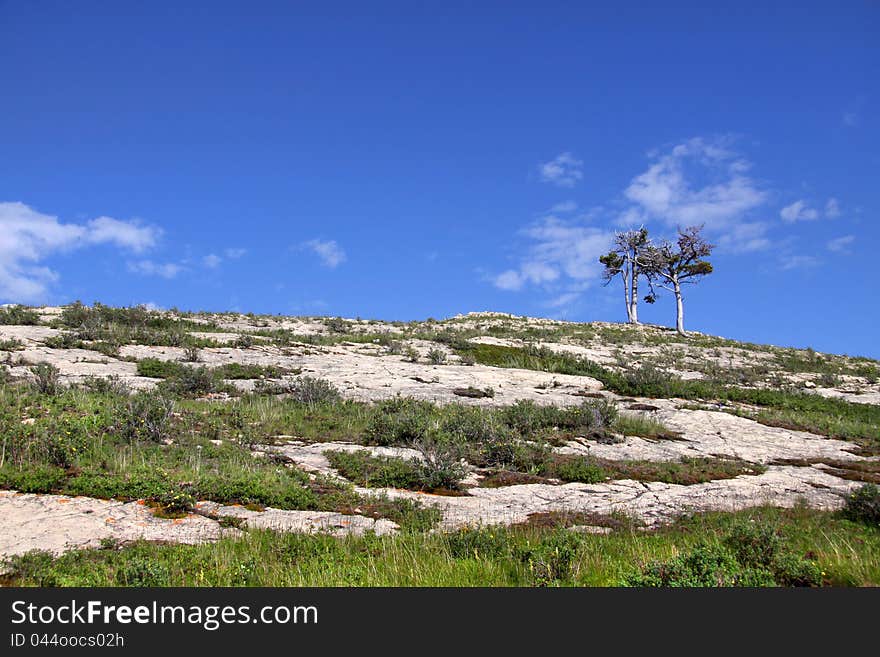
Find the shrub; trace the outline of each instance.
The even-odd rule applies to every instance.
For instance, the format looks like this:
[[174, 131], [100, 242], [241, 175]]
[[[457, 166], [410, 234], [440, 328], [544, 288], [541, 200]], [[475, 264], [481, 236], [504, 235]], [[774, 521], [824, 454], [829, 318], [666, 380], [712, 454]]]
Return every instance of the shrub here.
[[15, 351], [22, 350], [26, 347], [23, 342], [15, 338], [4, 340], [0, 340], [0, 351]]
[[605, 471], [586, 457], [569, 456], [565, 457], [558, 457], [550, 461], [546, 467], [546, 475], [554, 476], [566, 482], [575, 482], [591, 484], [603, 481], [607, 478]]
[[422, 454], [423, 458], [418, 467], [422, 487], [429, 490], [438, 489], [445, 489], [454, 490], [459, 488], [460, 480], [465, 476], [466, 472], [461, 460], [461, 453], [457, 446], [450, 442], [431, 436], [417, 440], [413, 446]]
[[351, 323], [341, 317], [327, 318], [324, 323], [330, 333], [339, 334], [346, 334], [351, 333]]
[[67, 477], [65, 470], [57, 466], [40, 465], [29, 467], [25, 469], [17, 469], [7, 466], [0, 469], [0, 488], [16, 490], [23, 493], [48, 493], [58, 490], [63, 484]]
[[861, 486], [847, 496], [846, 502], [843, 512], [844, 517], [854, 521], [860, 522], [874, 526], [880, 526], [880, 487], [874, 484], [869, 483]]
[[201, 499], [207, 499], [226, 504], [258, 505], [284, 509], [308, 510], [317, 508], [317, 497], [313, 491], [305, 487], [301, 471], [284, 469], [279, 472], [275, 471], [227, 473], [220, 475], [205, 475], [197, 481], [193, 493]]
[[151, 587], [168, 586], [170, 582], [170, 572], [166, 566], [143, 556], [135, 556], [126, 559], [116, 572], [116, 582], [119, 586], [138, 587]]
[[428, 430], [432, 417], [433, 409], [430, 403], [409, 398], [397, 397], [379, 402], [372, 408], [368, 422], [364, 432], [364, 436], [367, 443], [381, 446], [409, 444], [424, 437]]
[[254, 339], [251, 335], [247, 334], [240, 334], [233, 343], [233, 347], [245, 349], [252, 347], [254, 343]]
[[575, 567], [583, 541], [582, 535], [563, 529], [558, 529], [548, 535], [533, 547], [529, 546], [519, 551], [520, 560], [528, 566], [530, 583], [536, 586], [545, 586], [557, 584], [570, 579], [576, 575]]
[[300, 403], [312, 406], [320, 404], [328, 404], [341, 400], [341, 393], [335, 386], [326, 380], [305, 375], [298, 378], [291, 385], [289, 389], [290, 399]]
[[465, 352], [460, 355], [460, 364], [467, 366], [472, 366], [476, 364], [476, 359], [472, 353], [468, 352]]
[[130, 443], [144, 442], [153, 443], [160, 443], [171, 438], [175, 405], [174, 401], [159, 391], [148, 391], [135, 394], [118, 404], [114, 410], [114, 424], [119, 436]]
[[437, 348], [431, 348], [427, 353], [427, 357], [430, 363], [436, 365], [444, 364], [446, 362], [447, 358], [446, 352], [441, 349]]
[[162, 389], [176, 395], [187, 397], [197, 397], [208, 393], [215, 392], [218, 388], [218, 380], [214, 372], [206, 367], [193, 367], [180, 365], [180, 369], [173, 375], [165, 379], [161, 385]]
[[690, 553], [679, 556], [665, 563], [653, 563], [639, 574], [629, 578], [629, 584], [636, 586], [692, 587], [717, 586], [821, 586], [823, 573], [815, 563], [788, 551], [778, 534], [772, 526], [751, 522], [738, 522], [729, 531], [718, 546], [703, 542], [694, 547]]
[[40, 321], [38, 313], [23, 306], [19, 305], [12, 305], [4, 308], [0, 308], [0, 325], [37, 325]]
[[329, 451], [325, 453], [332, 467], [336, 469], [342, 476], [358, 485], [383, 488], [388, 487], [404, 489], [418, 489], [423, 488], [420, 476], [418, 461], [392, 457], [375, 457], [364, 451], [351, 452], [341, 451]]
[[130, 388], [128, 384], [117, 375], [110, 375], [106, 377], [96, 376], [88, 376], [83, 380], [81, 385], [86, 389], [92, 392], [103, 394], [107, 394], [121, 396], [130, 394]]
[[193, 345], [189, 345], [184, 348], [183, 361], [186, 362], [192, 362], [192, 363], [200, 361], [200, 350], [197, 346]]
[[510, 553], [511, 547], [506, 530], [495, 528], [480, 528], [478, 529], [461, 529], [445, 534], [446, 547], [451, 557], [457, 559], [497, 559]]
[[413, 363], [417, 363], [419, 359], [419, 352], [413, 346], [408, 346], [403, 350], [404, 360]]
[[743, 567], [730, 551], [721, 546], [715, 546], [703, 543], [694, 548], [687, 554], [678, 556], [667, 562], [650, 564], [642, 573], [627, 578], [627, 585], [645, 587], [691, 587], [772, 586], [776, 584], [771, 573], [767, 570], [759, 570]]
[[775, 530], [769, 525], [754, 523], [741, 522], [734, 525], [723, 541], [724, 545], [731, 551], [740, 563], [764, 567], [770, 567], [778, 557], [782, 548], [782, 542]]
[[152, 497], [151, 500], [157, 507], [158, 516], [166, 517], [181, 517], [192, 511], [196, 500], [194, 496], [185, 490], [177, 489], [171, 489]]
[[49, 395], [55, 395], [59, 390], [59, 380], [60, 372], [57, 367], [50, 363], [43, 362], [29, 368], [34, 377], [33, 385], [38, 392]]

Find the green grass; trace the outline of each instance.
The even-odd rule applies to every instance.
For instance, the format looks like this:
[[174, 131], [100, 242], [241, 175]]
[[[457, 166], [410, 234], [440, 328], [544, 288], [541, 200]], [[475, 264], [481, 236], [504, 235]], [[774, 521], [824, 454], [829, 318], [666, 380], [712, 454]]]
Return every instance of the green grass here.
[[521, 348], [493, 345], [475, 344], [471, 352], [479, 363], [500, 367], [511, 367], [593, 377], [599, 380], [610, 390], [623, 396], [710, 401], [724, 401], [760, 407], [756, 410], [738, 407], [720, 409], [749, 417], [765, 424], [807, 431], [857, 443], [868, 453], [880, 453], [880, 406], [854, 403], [807, 393], [787, 390], [736, 387], [705, 380], [683, 380], [651, 367], [621, 373], [584, 359], [543, 348]]
[[733, 514], [713, 513], [691, 517], [663, 529], [647, 532], [624, 528], [607, 535], [582, 535], [560, 530], [531, 527], [485, 529], [441, 534], [407, 533], [399, 536], [334, 538], [323, 535], [300, 535], [251, 530], [239, 537], [199, 546], [161, 545], [140, 542], [124, 547], [108, 544], [105, 549], [73, 551], [56, 558], [43, 552], [10, 559], [6, 582], [26, 586], [529, 586], [537, 585], [618, 586], [634, 580], [656, 563], [668, 563], [706, 545], [715, 550], [731, 545], [730, 539], [745, 522], [768, 530], [778, 538], [781, 555], [797, 559], [809, 556], [824, 584], [843, 586], [880, 585], [880, 531], [827, 512], [802, 509], [759, 508]]

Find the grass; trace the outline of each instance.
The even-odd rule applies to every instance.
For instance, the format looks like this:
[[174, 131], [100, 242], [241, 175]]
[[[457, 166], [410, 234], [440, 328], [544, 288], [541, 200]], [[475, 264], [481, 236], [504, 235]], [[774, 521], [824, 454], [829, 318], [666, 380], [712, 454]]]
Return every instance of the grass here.
[[729, 386], [706, 380], [684, 380], [652, 367], [645, 367], [621, 373], [584, 359], [543, 348], [525, 348], [475, 344], [471, 352], [477, 362], [498, 367], [510, 367], [594, 377], [599, 380], [609, 389], [623, 396], [729, 402], [748, 406], [728, 407], [720, 409], [754, 419], [764, 424], [806, 431], [856, 443], [868, 454], [880, 454], [880, 406], [854, 403], [797, 391]]
[[585, 535], [539, 526], [505, 528], [495, 527], [442, 534], [407, 533], [402, 535], [378, 537], [371, 535], [338, 539], [324, 535], [281, 534], [251, 529], [239, 537], [199, 546], [163, 545], [141, 542], [130, 545], [73, 551], [59, 557], [40, 552], [12, 558], [7, 565], [7, 582], [27, 586], [535, 586], [618, 586], [633, 582], [657, 563], [669, 563], [705, 546], [715, 550], [731, 546], [743, 523], [770, 530], [777, 551], [792, 559], [806, 559], [814, 564], [823, 584], [839, 586], [880, 585], [880, 530], [843, 519], [840, 514], [804, 509], [759, 508], [733, 514], [713, 513], [690, 517], [658, 530], [646, 532], [624, 525], [605, 535]]
[[[274, 460], [252, 456], [245, 434], [249, 429], [247, 417], [240, 409], [195, 402], [173, 402], [151, 392], [130, 396], [68, 388], [54, 395], [45, 395], [10, 385], [0, 385], [0, 488], [39, 493], [55, 493], [127, 500], [146, 499], [166, 508], [175, 496], [286, 509], [339, 510], [358, 508], [365, 501], [348, 486], [327, 480], [310, 478], [306, 473]], [[32, 424], [22, 424], [21, 418], [33, 418]], [[395, 513], [392, 504], [385, 504], [386, 511]], [[383, 506], [373, 506], [374, 512], [382, 512]]]
[[577, 482], [591, 484], [612, 480], [631, 480], [647, 482], [659, 482], [681, 485], [693, 485], [715, 480], [729, 479], [742, 475], [756, 475], [766, 471], [766, 467], [735, 459], [726, 459], [710, 457], [683, 458], [677, 461], [614, 460], [585, 456], [547, 453], [519, 471], [511, 469], [494, 470], [480, 485], [484, 487], [496, 487], [529, 483], [551, 483], [555, 479], [565, 482]]

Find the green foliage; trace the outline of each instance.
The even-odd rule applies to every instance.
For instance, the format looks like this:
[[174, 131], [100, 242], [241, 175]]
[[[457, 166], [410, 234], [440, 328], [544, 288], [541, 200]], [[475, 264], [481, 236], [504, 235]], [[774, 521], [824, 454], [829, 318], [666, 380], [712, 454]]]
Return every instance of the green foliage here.
[[116, 582], [117, 586], [138, 587], [158, 587], [169, 586], [170, 572], [167, 566], [144, 557], [135, 556], [123, 564], [116, 572]]
[[396, 397], [391, 399], [381, 401], [375, 404], [373, 411], [364, 432], [365, 441], [369, 444], [384, 446], [410, 444], [424, 437], [427, 433], [433, 418], [433, 406], [428, 402], [402, 397]]
[[445, 364], [447, 360], [446, 352], [441, 349], [437, 348], [431, 348], [427, 353], [427, 358], [431, 364], [438, 365]]
[[33, 376], [33, 384], [35, 388], [39, 393], [49, 395], [54, 395], [58, 393], [60, 389], [60, 381], [59, 383], [60, 372], [58, 368], [51, 363], [43, 362], [29, 368], [29, 370]]
[[773, 527], [754, 523], [739, 522], [735, 524], [719, 544], [700, 542], [689, 552], [664, 563], [652, 563], [639, 573], [628, 578], [628, 585], [652, 587], [783, 586], [822, 586], [822, 572], [816, 564], [787, 550], [780, 536]]
[[0, 309], [0, 325], [38, 325], [40, 322], [39, 313], [20, 305], [12, 305]]
[[557, 585], [562, 582], [569, 580], [576, 575], [574, 571], [583, 542], [582, 535], [562, 529], [558, 529], [551, 532], [535, 545], [529, 545], [517, 551], [521, 561], [527, 565], [530, 584], [534, 586], [544, 586]]
[[114, 424], [117, 434], [124, 440], [130, 443], [141, 442], [161, 443], [171, 438], [173, 427], [173, 415], [175, 408], [174, 401], [159, 391], [139, 392], [118, 402], [114, 410]]
[[864, 523], [870, 526], [880, 527], [880, 487], [871, 483], [861, 486], [847, 496], [843, 514], [847, 518], [851, 520]]
[[560, 479], [565, 482], [575, 482], [591, 484], [598, 483], [608, 478], [606, 472], [587, 457], [569, 456], [561, 458], [558, 457], [547, 462], [543, 469], [543, 474]]
[[25, 347], [24, 343], [16, 338], [10, 338], [12, 339], [0, 340], [0, 351], [14, 351], [23, 350]]
[[50, 493], [58, 490], [66, 479], [66, 474], [63, 468], [50, 465], [35, 465], [22, 470], [8, 465], [0, 468], [0, 489], [10, 489], [25, 493]]
[[310, 406], [313, 406], [338, 402], [341, 398], [341, 393], [334, 385], [323, 379], [305, 375], [296, 379], [290, 386], [288, 390], [289, 398], [296, 402]]

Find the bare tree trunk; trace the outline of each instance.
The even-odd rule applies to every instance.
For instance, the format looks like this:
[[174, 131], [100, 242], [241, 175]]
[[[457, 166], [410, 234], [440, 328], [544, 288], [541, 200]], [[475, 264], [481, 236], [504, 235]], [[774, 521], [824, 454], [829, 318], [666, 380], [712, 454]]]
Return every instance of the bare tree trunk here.
[[634, 263], [633, 265], [632, 270], [631, 288], [629, 318], [630, 323], [635, 324], [639, 324], [638, 315], [638, 271]]
[[684, 318], [682, 297], [680, 283], [676, 278], [673, 282], [677, 308], [677, 313], [676, 330], [681, 335], [687, 335], [684, 326]]
[[625, 298], [625, 306], [627, 314], [627, 319], [628, 323], [632, 323], [631, 304], [629, 281], [627, 274], [626, 274], [625, 269], [621, 274], [624, 286]]

